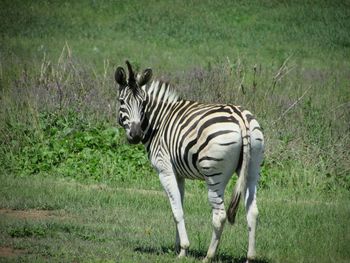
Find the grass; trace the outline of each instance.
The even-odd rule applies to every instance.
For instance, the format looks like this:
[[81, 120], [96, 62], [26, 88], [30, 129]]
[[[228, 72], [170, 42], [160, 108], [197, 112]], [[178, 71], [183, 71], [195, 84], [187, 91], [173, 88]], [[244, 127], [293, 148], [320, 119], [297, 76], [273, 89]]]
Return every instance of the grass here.
[[105, 59], [118, 63], [128, 58], [142, 65], [147, 65], [163, 70], [170, 71], [219, 63], [227, 56], [231, 58], [239, 57], [246, 60], [248, 64], [261, 63], [270, 65], [282, 63], [286, 57], [293, 55], [307, 68], [319, 67], [324, 68], [334, 64], [348, 66], [350, 45], [349, 28], [350, 21], [346, 11], [349, 7], [348, 3], [341, 1], [257, 1], [242, 2], [222, 1], [214, 3], [207, 1], [179, 1], [176, 5], [171, 1], [147, 1], [141, 5], [136, 1], [121, 2], [105, 1], [97, 3], [92, 1], [77, 1], [70, 3], [61, 1], [53, 2], [2, 1], [0, 10], [3, 22], [0, 28], [2, 43], [0, 51], [3, 57], [12, 56], [23, 58], [41, 58], [43, 52], [49, 54], [51, 59], [57, 58], [63, 45], [68, 42], [78, 57], [96, 64], [101, 68]]
[[[260, 221], [258, 235], [258, 262], [349, 262], [349, 212], [350, 170], [348, 146], [350, 142], [349, 80], [350, 38], [349, 3], [342, 1], [215, 1], [180, 1], [176, 2], [151, 0], [141, 4], [136, 1], [94, 1], [56, 2], [1, 1], [0, 48], [0, 251], [17, 255], [0, 258], [7, 261], [175, 262], [173, 224], [168, 202], [161, 190], [156, 174], [150, 166], [142, 146], [132, 147], [126, 144], [124, 133], [116, 124], [117, 92], [113, 78], [115, 68], [128, 59], [140, 69], [152, 66], [155, 76], [169, 80], [183, 97], [201, 101], [239, 104], [252, 111], [263, 126], [267, 143], [266, 154], [259, 185]], [[205, 255], [211, 232], [210, 214], [204, 182], [189, 182], [185, 211], [191, 243], [190, 257], [183, 262], [196, 262]], [[244, 212], [240, 210], [237, 226], [226, 228], [217, 260], [221, 262], [242, 262], [246, 253], [246, 230]]]
[[[101, 75], [89, 67], [83, 65], [72, 57], [69, 46], [65, 46], [59, 60], [55, 62], [43, 60], [40, 68], [34, 67], [30, 70], [24, 71], [3, 89], [2, 102], [4, 107], [0, 109], [2, 145], [1, 169], [6, 172], [22, 175], [41, 173], [72, 177], [78, 180], [121, 183], [127, 181], [131, 184], [138, 181], [138, 178], [153, 173], [142, 146], [130, 147], [125, 144], [125, 136], [121, 128], [117, 128], [115, 119], [116, 97], [115, 85], [109, 76], [113, 76], [114, 67], [106, 64], [105, 73]], [[328, 192], [340, 189], [350, 189], [348, 154], [344, 147], [350, 142], [348, 104], [350, 96], [347, 86], [346, 70], [334, 72], [317, 72], [301, 71], [286, 62], [277, 71], [263, 66], [253, 69], [249, 69], [239, 61], [229, 62], [207, 69], [200, 68], [170, 76], [175, 87], [182, 96], [200, 101], [230, 103], [241, 105], [255, 112], [264, 129], [267, 145], [266, 156], [261, 183], [261, 187], [271, 187], [277, 184], [286, 187], [297, 187], [301, 185]]]
[[[26, 252], [6, 259], [6, 261], [39, 262], [45, 261], [56, 262], [88, 261], [93, 262], [177, 262], [176, 256], [173, 250], [174, 234], [173, 221], [167, 199], [159, 186], [154, 190], [119, 187], [107, 185], [85, 184], [53, 178], [32, 177], [18, 178], [10, 176], [2, 176], [0, 205], [4, 208], [16, 209], [12, 212], [0, 210], [0, 246], [24, 250]], [[347, 226], [350, 208], [345, 196], [334, 195], [328, 199], [312, 195], [297, 195], [292, 190], [272, 191], [263, 190], [259, 194], [260, 219], [257, 240], [258, 262], [346, 262], [349, 257], [349, 232]], [[185, 204], [186, 221], [191, 244], [189, 257], [180, 262], [196, 262], [205, 255], [211, 233], [210, 212], [205, 189], [198, 188], [198, 184], [190, 182], [188, 188]], [[246, 254], [247, 236], [244, 212], [241, 208], [236, 226], [226, 226], [217, 260], [221, 262], [242, 262]], [[27, 212], [43, 211], [49, 211], [37, 217], [29, 217]]]

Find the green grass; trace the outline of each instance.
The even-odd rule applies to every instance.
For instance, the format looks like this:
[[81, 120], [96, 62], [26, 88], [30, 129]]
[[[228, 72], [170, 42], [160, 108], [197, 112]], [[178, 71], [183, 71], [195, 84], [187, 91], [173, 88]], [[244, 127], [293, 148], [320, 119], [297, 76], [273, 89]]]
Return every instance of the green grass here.
[[[173, 251], [174, 227], [168, 202], [161, 189], [157, 176], [151, 167], [142, 146], [128, 146], [122, 129], [116, 125], [117, 91], [113, 78], [115, 68], [129, 58], [138, 69], [152, 67], [155, 76], [169, 80], [183, 97], [206, 102], [232, 103], [242, 105], [254, 113], [264, 129], [267, 148], [259, 186], [260, 221], [258, 235], [258, 262], [349, 262], [349, 216], [350, 166], [349, 160], [350, 126], [350, 67], [350, 36], [349, 3], [342, 1], [317, 0], [311, 1], [175, 1], [154, 1], [0, 1], [0, 154], [0, 207], [19, 210], [0, 214], [0, 246], [22, 250], [18, 257], [0, 257], [0, 261], [115, 262], [177, 262]], [[189, 182], [185, 210], [191, 244], [190, 256], [182, 262], [196, 262], [205, 255], [211, 232], [209, 207], [204, 182]], [[226, 227], [218, 257], [219, 262], [241, 262], [246, 255], [247, 237], [244, 212], [240, 209], [237, 227]], [[42, 218], [19, 216], [38, 211]]]
[[3, 1], [0, 5], [0, 14], [3, 18], [0, 29], [2, 42], [0, 50], [3, 57], [14, 55], [23, 58], [40, 58], [45, 51], [52, 58], [57, 58], [63, 45], [67, 42], [78, 57], [101, 66], [105, 58], [118, 64], [126, 58], [141, 64], [167, 70], [175, 70], [184, 69], [222, 62], [227, 57], [244, 59], [250, 64], [256, 63], [273, 64], [281, 63], [286, 57], [292, 55], [306, 67], [317, 67], [324, 68], [334, 64], [338, 65], [349, 66], [350, 30], [350, 22], [347, 13], [349, 3], [342, 1], [315, 0], [317, 1], [251, 1], [247, 2], [237, 1], [222, 1], [213, 3], [209, 1], [146, 1], [141, 4], [137, 1], [99, 1], [49, 2]]
[[[2, 176], [0, 207], [14, 209], [16, 214], [0, 212], [0, 246], [21, 249], [26, 252], [17, 257], [5, 258], [8, 262], [15, 261], [29, 262], [33, 261], [68, 262], [76, 261], [105, 262], [178, 262], [173, 249], [174, 235], [174, 225], [167, 198], [158, 184], [157, 189], [127, 188], [121, 184], [117, 187], [109, 185], [81, 184], [70, 181], [36, 177], [20, 178]], [[313, 194], [297, 194], [291, 190], [273, 189], [259, 192], [260, 217], [257, 240], [258, 262], [346, 262], [349, 258], [350, 233], [347, 226], [349, 219], [350, 206], [346, 195], [332, 195], [327, 199]], [[188, 184], [185, 205], [185, 214], [191, 244], [189, 257], [180, 262], [196, 262], [205, 256], [211, 233], [210, 212], [205, 189], [201, 189], [194, 181]], [[218, 262], [241, 262], [245, 256], [247, 243], [247, 235], [244, 211], [240, 208], [237, 226], [226, 226], [217, 258]], [[50, 215], [36, 218], [20, 217], [21, 211], [40, 211], [46, 209]]]

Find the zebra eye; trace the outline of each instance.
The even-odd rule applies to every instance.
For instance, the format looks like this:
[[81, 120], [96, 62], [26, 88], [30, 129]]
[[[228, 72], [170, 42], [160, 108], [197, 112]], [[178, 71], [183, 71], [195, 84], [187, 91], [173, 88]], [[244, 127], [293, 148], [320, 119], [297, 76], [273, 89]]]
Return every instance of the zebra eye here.
[[123, 105], [125, 103], [123, 99], [119, 99], [120, 106], [121, 105]]

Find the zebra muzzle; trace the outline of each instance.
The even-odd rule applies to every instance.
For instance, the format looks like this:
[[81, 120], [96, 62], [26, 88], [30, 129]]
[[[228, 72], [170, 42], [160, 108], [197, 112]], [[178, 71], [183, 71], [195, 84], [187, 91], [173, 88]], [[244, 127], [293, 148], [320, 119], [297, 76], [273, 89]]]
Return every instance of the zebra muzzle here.
[[143, 132], [141, 128], [141, 124], [138, 122], [132, 122], [130, 126], [130, 130], [127, 137], [128, 141], [132, 144], [136, 144], [140, 142], [141, 141], [143, 136]]

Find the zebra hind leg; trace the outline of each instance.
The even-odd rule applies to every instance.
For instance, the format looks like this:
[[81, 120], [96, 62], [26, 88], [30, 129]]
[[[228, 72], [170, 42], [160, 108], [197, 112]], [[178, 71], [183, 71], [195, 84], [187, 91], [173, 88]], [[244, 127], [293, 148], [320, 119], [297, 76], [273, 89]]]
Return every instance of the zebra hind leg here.
[[257, 185], [258, 183], [261, 163], [263, 158], [264, 144], [262, 133], [256, 128], [251, 135], [251, 159], [249, 164], [245, 195], [245, 205], [246, 213], [248, 228], [248, 245], [247, 262], [251, 262], [255, 259], [256, 255], [255, 242], [255, 235], [257, 223], [258, 211], [256, 200]]
[[258, 208], [256, 204], [256, 187], [255, 183], [251, 182], [250, 183], [248, 182], [247, 192], [247, 196], [245, 204], [247, 221], [248, 227], [248, 245], [247, 262], [250, 262], [250, 260], [254, 260], [256, 256], [255, 243], [255, 235], [257, 223], [258, 212]]
[[213, 257], [215, 256], [219, 243], [224, 226], [226, 219], [226, 213], [224, 205], [224, 189], [225, 187], [221, 185], [213, 186], [208, 185], [209, 190], [208, 191], [208, 195], [209, 201], [212, 207], [212, 219], [213, 229], [212, 238], [208, 249], [207, 254], [203, 262], [210, 262]]

